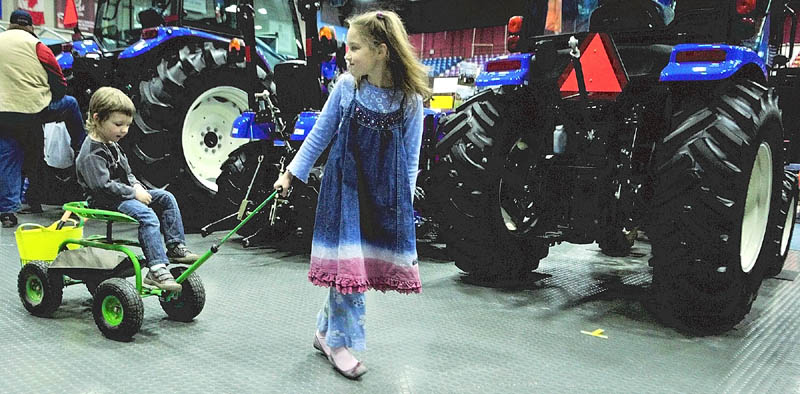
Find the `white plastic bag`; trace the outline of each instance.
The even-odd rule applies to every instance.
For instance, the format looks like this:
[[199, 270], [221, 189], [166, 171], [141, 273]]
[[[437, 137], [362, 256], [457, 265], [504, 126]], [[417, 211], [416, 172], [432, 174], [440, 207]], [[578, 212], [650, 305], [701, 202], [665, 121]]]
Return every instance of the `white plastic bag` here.
[[46, 163], [51, 167], [62, 169], [72, 166], [74, 162], [74, 153], [70, 145], [71, 139], [64, 122], [58, 122], [56, 123], [48, 123], [44, 125], [44, 155]]

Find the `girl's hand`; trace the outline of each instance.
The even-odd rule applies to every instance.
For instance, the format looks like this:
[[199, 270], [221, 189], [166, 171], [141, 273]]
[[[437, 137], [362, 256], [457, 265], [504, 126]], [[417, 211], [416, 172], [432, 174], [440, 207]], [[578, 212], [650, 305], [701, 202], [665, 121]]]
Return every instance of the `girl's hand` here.
[[148, 205], [151, 203], [152, 197], [150, 194], [142, 185], [138, 183], [134, 185], [135, 199], [141, 202], [146, 205]]
[[289, 187], [292, 180], [293, 176], [290, 171], [286, 170], [283, 174], [281, 174], [278, 178], [274, 184], [273, 188], [278, 191], [282, 197], [286, 197], [288, 194]]

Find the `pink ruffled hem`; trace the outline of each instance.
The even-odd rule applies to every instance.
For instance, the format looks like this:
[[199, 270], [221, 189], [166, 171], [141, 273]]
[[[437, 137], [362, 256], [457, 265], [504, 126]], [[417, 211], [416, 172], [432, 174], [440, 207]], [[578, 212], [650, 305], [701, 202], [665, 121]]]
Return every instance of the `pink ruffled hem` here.
[[365, 292], [369, 289], [375, 289], [383, 292], [390, 291], [396, 291], [403, 294], [421, 293], [421, 284], [420, 280], [406, 281], [388, 277], [370, 278], [370, 279], [347, 277], [333, 273], [325, 272], [318, 267], [312, 267], [308, 274], [308, 279], [315, 285], [323, 287], [334, 287], [339, 292], [343, 294], [359, 293]]

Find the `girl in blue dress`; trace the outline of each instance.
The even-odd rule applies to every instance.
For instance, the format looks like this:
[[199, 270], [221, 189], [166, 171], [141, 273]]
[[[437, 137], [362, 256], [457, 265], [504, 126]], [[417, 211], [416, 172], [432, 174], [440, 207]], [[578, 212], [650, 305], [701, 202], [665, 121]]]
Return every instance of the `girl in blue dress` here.
[[416, 180], [423, 123], [423, 97], [430, 94], [425, 68], [416, 58], [401, 19], [391, 11], [374, 11], [359, 15], [349, 20], [347, 63], [349, 73], [343, 75], [335, 85], [315, 125], [293, 160], [273, 186], [285, 196], [294, 177], [306, 182], [310, 169], [326, 147], [332, 144], [322, 179], [316, 216], [308, 278], [313, 284], [330, 288], [328, 297], [318, 316], [314, 347], [323, 352], [336, 370], [348, 378], [356, 379], [366, 372], [366, 367], [355, 358], [349, 349], [364, 351], [365, 291], [369, 289], [392, 290], [404, 293], [419, 293], [421, 289], [417, 259], [412, 203]]

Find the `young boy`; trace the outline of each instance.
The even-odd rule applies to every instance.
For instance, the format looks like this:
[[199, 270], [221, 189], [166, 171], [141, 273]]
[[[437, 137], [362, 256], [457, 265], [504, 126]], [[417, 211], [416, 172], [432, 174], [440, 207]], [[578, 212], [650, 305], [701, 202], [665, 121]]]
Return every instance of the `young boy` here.
[[103, 86], [92, 95], [89, 105], [89, 118], [86, 124], [89, 138], [85, 139], [76, 160], [76, 167], [79, 184], [84, 188], [89, 207], [119, 211], [136, 219], [139, 223], [138, 236], [149, 270], [144, 280], [147, 284], [171, 291], [181, 291], [182, 287], [177, 283], [166, 266], [170, 261], [178, 263], [192, 263], [199, 258], [185, 247], [185, 236], [180, 211], [174, 196], [168, 191], [161, 189], [147, 190], [132, 173], [126, 157], [117, 142], [127, 134], [135, 109], [134, 104], [121, 90]]

